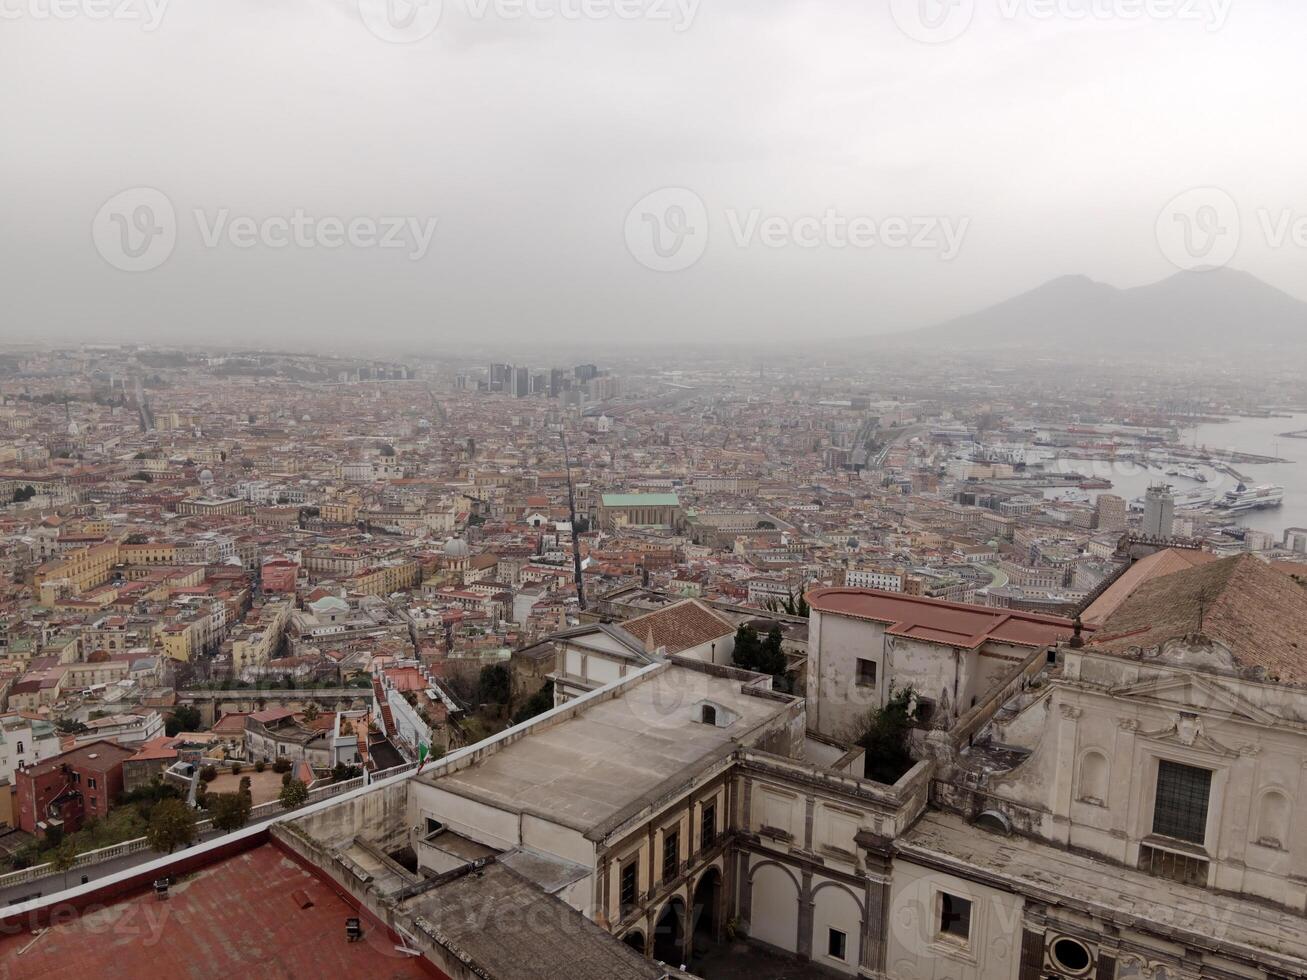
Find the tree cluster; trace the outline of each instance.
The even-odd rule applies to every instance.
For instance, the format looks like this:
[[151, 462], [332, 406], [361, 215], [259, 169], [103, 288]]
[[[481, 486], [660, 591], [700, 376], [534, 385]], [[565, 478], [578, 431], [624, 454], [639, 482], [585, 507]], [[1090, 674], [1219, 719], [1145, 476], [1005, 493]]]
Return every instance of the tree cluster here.
[[872, 709], [856, 727], [851, 741], [865, 749], [864, 777], [882, 783], [892, 785], [915, 764], [910, 751], [909, 738], [914, 724], [911, 715], [911, 706], [917, 696], [912, 688], [904, 688], [892, 693], [885, 707]]
[[167, 798], [154, 805], [146, 835], [149, 843], [154, 850], [171, 854], [180, 846], [190, 846], [198, 837], [195, 812], [183, 801], [173, 798]]
[[480, 703], [501, 706], [506, 706], [510, 702], [512, 687], [512, 679], [508, 668], [499, 664], [485, 666], [480, 673], [478, 688], [478, 699]]
[[280, 804], [285, 810], [293, 809], [302, 805], [307, 801], [308, 795], [307, 787], [301, 780], [292, 779], [283, 786], [279, 798]]
[[199, 710], [191, 705], [177, 705], [165, 719], [165, 731], [168, 736], [174, 736], [181, 732], [191, 732], [198, 731], [202, 724], [201, 716]]
[[773, 625], [765, 638], [759, 636], [754, 627], [748, 624], [743, 624], [737, 629], [733, 656], [736, 666], [758, 673], [773, 675], [774, 679], [784, 679], [788, 664], [787, 659], [782, 649], [782, 635], [778, 625]]
[[554, 707], [554, 685], [552, 680], [548, 680], [545, 684], [526, 701], [512, 717], [513, 724], [520, 724], [549, 710]]

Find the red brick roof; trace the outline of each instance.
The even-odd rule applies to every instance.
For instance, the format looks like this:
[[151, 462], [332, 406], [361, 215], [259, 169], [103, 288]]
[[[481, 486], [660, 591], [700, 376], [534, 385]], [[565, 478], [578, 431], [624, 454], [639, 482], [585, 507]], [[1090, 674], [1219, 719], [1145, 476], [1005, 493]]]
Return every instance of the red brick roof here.
[[885, 623], [889, 635], [908, 637], [965, 649], [974, 649], [989, 641], [1036, 648], [1051, 645], [1070, 636], [1073, 630], [1072, 621], [1063, 618], [978, 606], [870, 589], [842, 588], [817, 588], [806, 594], [814, 611]]

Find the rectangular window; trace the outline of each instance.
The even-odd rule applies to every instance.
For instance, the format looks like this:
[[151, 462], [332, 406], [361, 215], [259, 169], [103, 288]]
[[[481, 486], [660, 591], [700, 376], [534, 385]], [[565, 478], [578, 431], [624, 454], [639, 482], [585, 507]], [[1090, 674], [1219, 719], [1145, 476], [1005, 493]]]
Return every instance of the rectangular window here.
[[637, 903], [638, 893], [638, 868], [635, 860], [631, 860], [628, 864], [622, 866], [620, 874], [620, 902], [623, 912], [634, 907]]
[[877, 665], [876, 661], [859, 658], [857, 661], [857, 685], [867, 687], [875, 687], [877, 682]]
[[972, 904], [969, 900], [941, 892], [939, 934], [963, 941], [969, 941]]
[[1160, 759], [1158, 767], [1153, 824], [1153, 833], [1201, 845], [1205, 841], [1212, 771]]
[[667, 882], [677, 878], [679, 866], [679, 831], [674, 830], [665, 833], [663, 841], [663, 860], [662, 881]]
[[703, 806], [701, 817], [701, 850], [710, 847], [716, 837], [716, 812], [715, 803], [708, 803]]
[[88, 777], [87, 784], [89, 789], [95, 789], [97, 785], [95, 777]]
[[847, 937], [844, 932], [832, 928], [829, 929], [828, 944], [828, 955], [836, 959], [845, 960], [846, 956]]

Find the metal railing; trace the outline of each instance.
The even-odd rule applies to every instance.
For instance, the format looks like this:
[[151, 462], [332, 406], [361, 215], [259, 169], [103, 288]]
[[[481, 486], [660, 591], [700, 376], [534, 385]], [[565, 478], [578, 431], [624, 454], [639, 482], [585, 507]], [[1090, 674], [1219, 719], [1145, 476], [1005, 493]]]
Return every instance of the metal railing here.
[[[148, 838], [140, 837], [78, 854], [70, 871], [149, 850]], [[53, 861], [0, 875], [0, 889], [28, 883], [62, 873], [54, 868]], [[310, 790], [304, 806], [368, 785], [368, 778], [363, 776]], [[287, 811], [278, 800], [274, 799], [252, 807], [248, 823], [252, 824]], [[374, 774], [371, 778], [373, 782], [417, 769], [417, 763], [409, 763]], [[211, 820], [205, 819], [196, 822], [197, 835], [201, 835], [214, 829]]]

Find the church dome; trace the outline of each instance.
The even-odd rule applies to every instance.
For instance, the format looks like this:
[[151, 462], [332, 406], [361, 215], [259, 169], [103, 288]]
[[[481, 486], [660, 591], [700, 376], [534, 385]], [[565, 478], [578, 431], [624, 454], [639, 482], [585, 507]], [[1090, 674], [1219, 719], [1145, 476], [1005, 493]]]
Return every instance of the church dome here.
[[467, 557], [470, 552], [468, 544], [463, 540], [451, 537], [444, 543], [444, 552], [447, 557], [456, 558]]

